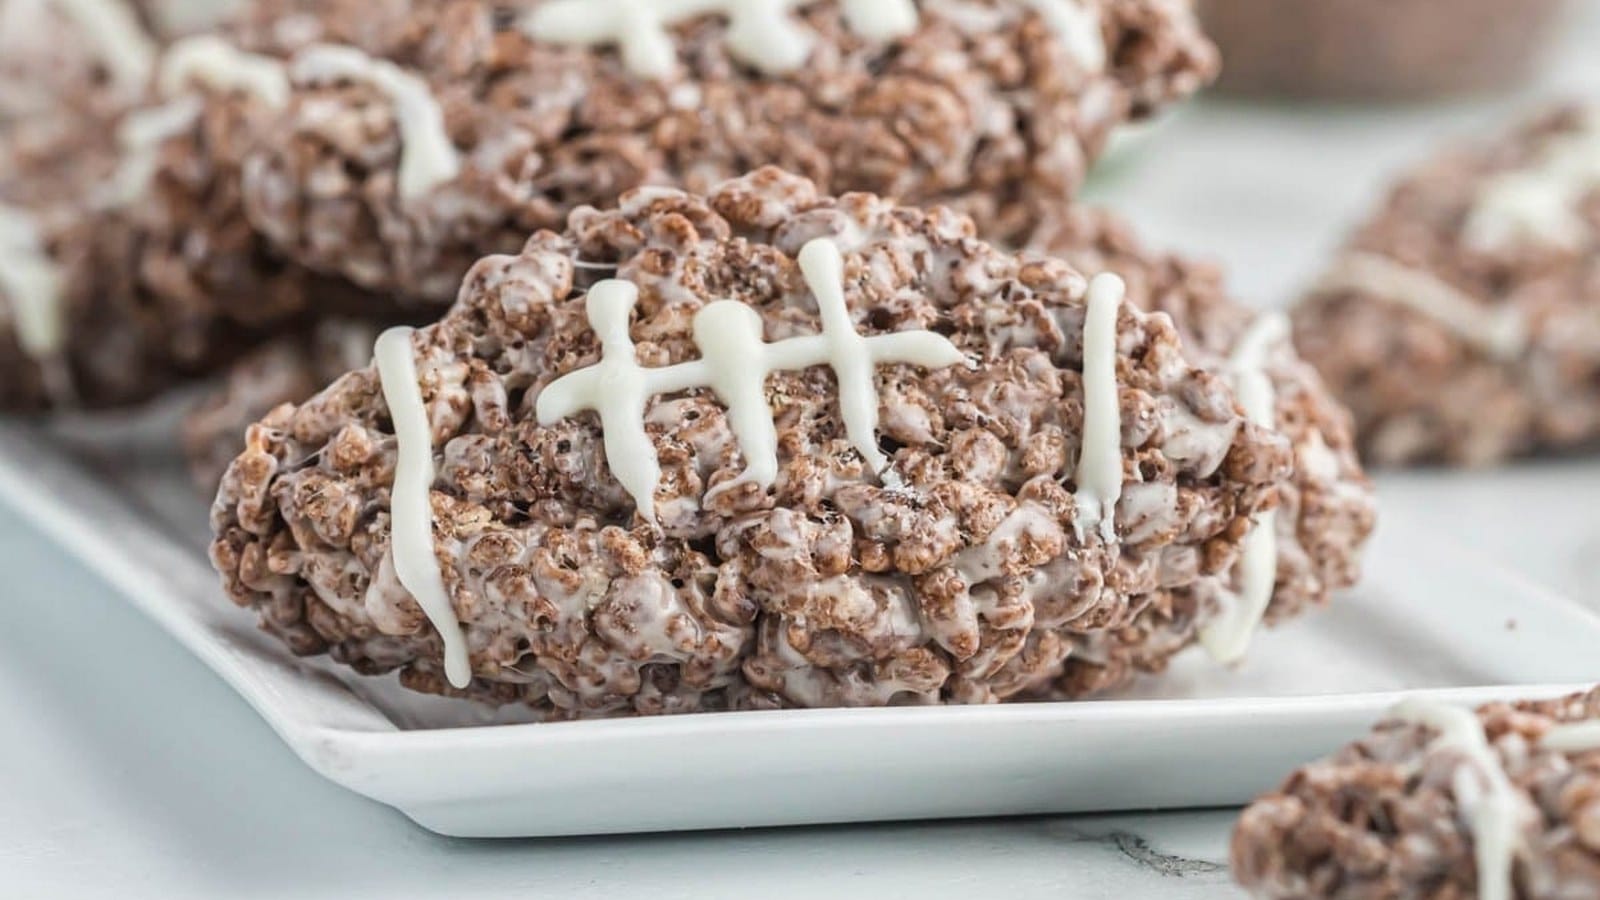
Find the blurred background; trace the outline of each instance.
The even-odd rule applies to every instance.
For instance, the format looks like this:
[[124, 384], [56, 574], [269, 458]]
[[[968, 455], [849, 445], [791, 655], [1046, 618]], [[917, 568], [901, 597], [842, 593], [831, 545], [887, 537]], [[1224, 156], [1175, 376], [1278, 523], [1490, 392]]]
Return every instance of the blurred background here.
[[[1325, 267], [1352, 228], [1372, 213], [1395, 177], [1451, 141], [1497, 135], [1552, 103], [1600, 99], [1600, 4], [1591, 0], [1327, 0], [1200, 0], [1211, 34], [1222, 46], [1225, 73], [1221, 85], [1126, 138], [1093, 173], [1085, 200], [1117, 209], [1154, 245], [1223, 264], [1234, 295], [1255, 307], [1272, 308], [1292, 304]], [[1382, 508], [1399, 508], [1544, 585], [1600, 610], [1600, 519], [1591, 511], [1600, 492], [1600, 462], [1538, 459], [1477, 472], [1423, 471], [1378, 474]]]

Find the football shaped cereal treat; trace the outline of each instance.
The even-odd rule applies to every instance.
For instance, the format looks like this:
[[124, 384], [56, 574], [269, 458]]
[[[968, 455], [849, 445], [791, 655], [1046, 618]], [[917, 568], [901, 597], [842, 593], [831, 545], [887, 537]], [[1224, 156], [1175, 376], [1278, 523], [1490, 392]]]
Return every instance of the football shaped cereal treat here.
[[564, 233], [538, 232], [517, 254], [487, 257], [471, 269], [457, 305], [435, 326], [380, 336], [373, 364], [347, 374], [304, 404], [279, 407], [248, 431], [246, 451], [229, 466], [213, 511], [213, 558], [230, 594], [300, 654], [326, 653], [366, 674], [397, 670], [411, 688], [527, 704], [548, 718], [739, 708], [992, 701], [1038, 693], [1060, 678], [1077, 645], [1131, 625], [1150, 595], [1226, 574], [1294, 468], [1289, 442], [1245, 415], [1227, 378], [1189, 359], [1169, 318], [1133, 308], [1115, 274], [1084, 275], [1059, 260], [1008, 255], [976, 239], [972, 221], [948, 210], [920, 211], [860, 193], [829, 199], [807, 180], [766, 168], [700, 197], [663, 188], [631, 191], [616, 210], [577, 209]]
[[1600, 439], [1600, 161], [1600, 110], [1570, 107], [1544, 115], [1504, 137], [1448, 149], [1401, 180], [1374, 218], [1362, 227], [1295, 314], [1296, 343], [1355, 415], [1361, 449], [1368, 462], [1386, 465], [1425, 463], [1480, 466], [1521, 454], [1582, 448]]

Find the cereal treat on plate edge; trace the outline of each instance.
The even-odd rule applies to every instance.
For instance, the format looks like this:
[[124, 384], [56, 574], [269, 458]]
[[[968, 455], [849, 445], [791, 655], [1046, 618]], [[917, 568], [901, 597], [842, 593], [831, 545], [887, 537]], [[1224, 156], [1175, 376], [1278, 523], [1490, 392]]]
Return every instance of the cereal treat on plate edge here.
[[1217, 267], [1145, 248], [1125, 222], [1105, 211], [1071, 205], [1040, 230], [1037, 243], [1082, 272], [1115, 272], [1127, 282], [1127, 302], [1145, 311], [1170, 315], [1191, 357], [1224, 373], [1233, 383], [1249, 413], [1290, 440], [1294, 456], [1293, 476], [1278, 487], [1280, 502], [1248, 537], [1240, 563], [1231, 571], [1154, 593], [1146, 609], [1126, 628], [1095, 635], [1080, 646], [1048, 693], [1076, 696], [1115, 687], [1139, 672], [1160, 670], [1178, 652], [1198, 641], [1220, 662], [1236, 662], [1244, 653], [1257, 622], [1277, 623], [1328, 601], [1332, 592], [1355, 585], [1360, 573], [1360, 551], [1377, 523], [1374, 491], [1357, 458], [1348, 413], [1330, 394], [1315, 371], [1295, 354], [1285, 321], [1277, 314], [1258, 316], [1230, 299]]
[[[1047, 201], [1067, 195], [1113, 125], [1194, 89], [1211, 74], [1216, 60], [1183, 5], [1153, 0], [1087, 0], [1048, 17], [1021, 0], [927, 4], [920, 12], [903, 1], [819, 0], [768, 21], [740, 8], [692, 16], [653, 36], [666, 68], [641, 68], [632, 43], [619, 54], [603, 34], [588, 46], [572, 30], [619, 20], [623, 7], [550, 2], [515, 16], [479, 0], [428, 3], [258, 0], [216, 33], [191, 36], [162, 47], [129, 24], [115, 41], [85, 41], [90, 59], [117, 59], [119, 76], [62, 84], [71, 115], [29, 119], [0, 134], [23, 184], [41, 164], [79, 172], [45, 197], [0, 178], [0, 257], [28, 278], [0, 280], [0, 409], [134, 403], [315, 315], [345, 312], [392, 319], [407, 302], [441, 307], [452, 299], [468, 264], [490, 251], [512, 252], [537, 228], [558, 227], [581, 204], [611, 205], [621, 191], [650, 182], [705, 189], [758, 164], [782, 161], [842, 188], [871, 188], [962, 205], [999, 238], [1019, 239]], [[138, 16], [115, 0], [45, 0], [38, 11], [55, 28], [83, 27], [83, 10], [110, 7], [131, 24]], [[40, 130], [67, 138], [27, 160]], [[777, 43], [753, 49], [752, 29]]]
[[[284, 120], [266, 134], [246, 173], [244, 192], [252, 220], [286, 253], [317, 270], [342, 273], [360, 285], [448, 303], [468, 266], [488, 252], [515, 252], [535, 229], [563, 227], [568, 213], [584, 204], [607, 208], [625, 190], [652, 183], [701, 193], [764, 164], [804, 174], [828, 192], [867, 191], [921, 205], [946, 203], [974, 217], [986, 240], [1021, 243], [1047, 209], [1072, 195], [1113, 127], [1194, 91], [1213, 77], [1218, 63], [1186, 3], [1169, 0], [825, 0], [796, 4], [704, 3], [655, 25], [641, 22], [625, 0], [545, 0], [511, 16], [492, 3], [464, 1], [418, 7], [419, 24], [378, 58], [323, 44], [298, 53], [290, 67], [295, 89]], [[352, 5], [321, 16], [331, 26], [365, 11]]]
[[1277, 791], [1261, 797], [1244, 811], [1232, 838], [1234, 876], [1254, 897], [1284, 900], [1480, 897], [1484, 900], [1600, 898], [1600, 690], [1556, 700], [1489, 704], [1474, 712], [1417, 700], [1404, 701], [1370, 735], [1293, 773]]
[[1526, 453], [1580, 448], [1600, 437], [1600, 209], [1600, 110], [1572, 107], [1545, 114], [1501, 138], [1447, 149], [1400, 180], [1376, 215], [1353, 235], [1347, 247], [1294, 313], [1296, 342], [1355, 416], [1362, 454], [1374, 464], [1442, 463], [1479, 466]]
[[[302, 406], [281, 406], [251, 430], [213, 505], [213, 558], [229, 593], [300, 654], [326, 653], [366, 674], [398, 669], [409, 687], [528, 704], [549, 718], [730, 708], [992, 701], [1025, 694], [1056, 679], [1082, 637], [1128, 626], [1152, 594], [1224, 572], [1292, 469], [1288, 443], [1245, 417], [1224, 378], [1185, 359], [1170, 319], [1121, 304], [1116, 277], [1086, 281], [1064, 262], [1007, 255], [975, 239], [971, 221], [945, 210], [917, 212], [862, 193], [829, 200], [805, 180], [767, 168], [722, 186], [706, 200], [661, 188], [632, 192], [617, 211], [577, 210], [565, 234], [537, 233], [519, 255], [488, 257], [472, 269], [456, 307], [436, 326], [379, 339], [376, 365], [347, 374]], [[604, 273], [574, 265], [577, 260], [609, 263]]]
[[[1326, 602], [1334, 591], [1351, 586], [1359, 577], [1359, 554], [1375, 523], [1374, 493], [1356, 458], [1347, 414], [1328, 394], [1313, 369], [1296, 359], [1281, 320], [1254, 322], [1250, 313], [1227, 297], [1217, 268], [1143, 248], [1126, 224], [1105, 212], [1072, 206], [1042, 238], [1053, 253], [1083, 272], [1115, 272], [1127, 282], [1127, 301], [1137, 308], [1171, 315], [1191, 355], [1216, 354], [1214, 366], [1239, 383], [1251, 380], [1249, 360], [1240, 358], [1242, 348], [1267, 340], [1257, 364], [1271, 380], [1275, 415], [1270, 425], [1289, 438], [1294, 450], [1294, 477], [1279, 486], [1280, 504], [1270, 520], [1277, 533], [1269, 542], [1253, 532], [1241, 561], [1228, 572], [1150, 594], [1143, 609], [1127, 627], [1071, 636], [1073, 647], [1061, 677], [1030, 692], [1030, 696], [1080, 696], [1118, 688], [1140, 673], [1160, 670], [1179, 652], [1199, 642], [1223, 663], [1239, 659], [1257, 622], [1277, 623]], [[214, 492], [224, 466], [242, 450], [246, 428], [281, 403], [302, 401], [338, 375], [368, 362], [375, 330], [364, 322], [326, 323], [311, 340], [286, 337], [235, 366], [227, 381], [186, 423], [185, 442], [200, 487]], [[1256, 568], [1256, 558], [1273, 561], [1265, 570]]]

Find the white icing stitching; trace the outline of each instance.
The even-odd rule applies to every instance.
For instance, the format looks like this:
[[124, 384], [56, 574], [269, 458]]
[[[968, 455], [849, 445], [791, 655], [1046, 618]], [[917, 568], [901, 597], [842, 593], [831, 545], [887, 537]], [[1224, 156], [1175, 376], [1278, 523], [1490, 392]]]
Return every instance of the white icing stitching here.
[[97, 45], [99, 58], [116, 84], [123, 90], [141, 90], [148, 80], [158, 54], [157, 44], [145, 31], [131, 7], [121, 0], [54, 0], [62, 11]]
[[158, 90], [165, 96], [179, 95], [192, 82], [217, 91], [241, 91], [256, 97], [271, 108], [280, 109], [288, 104], [290, 85], [284, 64], [276, 58], [241, 51], [216, 35], [196, 35], [174, 42], [163, 55], [157, 77]]
[[384, 94], [393, 104], [402, 144], [398, 186], [401, 199], [408, 201], [418, 199], [440, 185], [455, 179], [461, 171], [461, 159], [445, 128], [443, 113], [426, 81], [386, 60], [377, 59], [353, 47], [322, 44], [305, 48], [294, 58], [291, 75], [296, 82], [312, 84], [344, 80], [369, 84]]
[[1600, 187], [1600, 113], [1586, 112], [1576, 130], [1552, 136], [1540, 150], [1532, 165], [1495, 176], [1484, 183], [1464, 227], [1463, 238], [1468, 247], [1480, 250], [1496, 250], [1525, 240], [1565, 248], [1580, 246], [1588, 226], [1578, 207], [1583, 197]]
[[777, 437], [764, 387], [769, 374], [827, 364], [838, 381], [841, 412], [850, 441], [873, 471], [881, 476], [890, 463], [877, 448], [878, 398], [875, 385], [875, 366], [901, 362], [935, 369], [961, 362], [965, 357], [946, 337], [919, 329], [863, 338], [851, 321], [843, 293], [843, 256], [831, 238], [808, 241], [797, 256], [802, 273], [816, 298], [823, 325], [823, 333], [764, 343], [760, 314], [741, 302], [725, 300], [709, 303], [696, 314], [692, 328], [701, 359], [664, 367], [645, 368], [637, 364], [628, 321], [637, 296], [636, 285], [612, 279], [593, 286], [586, 300], [588, 318], [602, 345], [601, 361], [556, 379], [537, 396], [536, 415], [546, 427], [586, 409], [599, 413], [608, 463], [646, 521], [655, 521], [654, 494], [660, 476], [656, 452], [644, 426], [644, 409], [652, 396], [707, 386], [726, 407], [729, 425], [739, 444], [746, 466], [736, 480], [718, 485], [707, 497], [745, 482], [768, 488], [778, 475]]
[[62, 285], [60, 270], [45, 249], [32, 219], [23, 211], [0, 205], [0, 286], [10, 299], [15, 336], [22, 350], [38, 363], [56, 355], [63, 345], [64, 337], [61, 304]]
[[1545, 732], [1540, 742], [1545, 748], [1559, 752], [1570, 753], [1592, 751], [1600, 748], [1600, 722], [1591, 720], [1554, 726]]
[[[1254, 631], [1264, 616], [1275, 588], [1277, 564], [1276, 510], [1269, 510], [1261, 515], [1244, 542], [1237, 568], [1240, 586], [1237, 596], [1230, 597], [1214, 619], [1199, 630], [1200, 642], [1215, 660], [1225, 664], [1236, 662], [1245, 655]], [[1288, 320], [1281, 313], [1268, 313], [1259, 316], [1239, 339], [1227, 363], [1226, 372], [1234, 386], [1239, 401], [1251, 422], [1274, 431], [1277, 427], [1276, 394], [1271, 378], [1265, 370], [1268, 353], [1289, 336]]]
[[1108, 542], [1115, 539], [1115, 508], [1122, 491], [1122, 464], [1119, 390], [1116, 376], [1117, 348], [1117, 320], [1126, 289], [1123, 280], [1114, 274], [1102, 273], [1091, 281], [1088, 290], [1082, 340], [1083, 350], [1083, 394], [1084, 416], [1082, 446], [1075, 476], [1077, 484], [1075, 526], [1080, 541], [1089, 530], [1097, 528], [1102, 539]]
[[1386, 257], [1369, 253], [1351, 253], [1318, 283], [1317, 289], [1323, 291], [1359, 291], [1400, 306], [1435, 321], [1478, 350], [1497, 360], [1510, 361], [1520, 358], [1529, 341], [1527, 324], [1517, 309], [1510, 306], [1490, 306], [1476, 300], [1447, 282], [1425, 271], [1404, 265]]
[[410, 592], [443, 640], [445, 673], [452, 686], [465, 689], [472, 677], [469, 655], [461, 625], [452, 606], [434, 548], [433, 517], [430, 496], [435, 475], [431, 429], [420, 386], [412, 340], [414, 329], [405, 326], [388, 329], [376, 339], [374, 361], [397, 441], [397, 460], [390, 500], [391, 522], [390, 553], [396, 575], [404, 588]]
[[1103, 71], [1107, 62], [1107, 53], [1100, 12], [1094, 0], [1026, 0], [1058, 37], [1069, 53], [1087, 72], [1096, 73]]
[[1418, 699], [1409, 699], [1397, 705], [1392, 712], [1394, 718], [1434, 729], [1438, 735], [1427, 747], [1428, 754], [1448, 749], [1460, 753], [1468, 765], [1457, 768], [1452, 786], [1458, 806], [1473, 837], [1477, 870], [1478, 896], [1483, 900], [1510, 900], [1512, 893], [1512, 869], [1515, 856], [1520, 847], [1519, 820], [1522, 810], [1499, 756], [1488, 743], [1482, 725], [1474, 714], [1466, 709]]

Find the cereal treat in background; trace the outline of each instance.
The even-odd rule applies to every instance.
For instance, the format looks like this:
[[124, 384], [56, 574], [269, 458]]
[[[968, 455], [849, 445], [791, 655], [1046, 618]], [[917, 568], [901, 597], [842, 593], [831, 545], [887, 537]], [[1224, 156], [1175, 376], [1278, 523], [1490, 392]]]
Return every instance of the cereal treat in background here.
[[157, 55], [142, 99], [118, 113], [31, 117], [0, 132], [0, 329], [0, 407], [9, 411], [71, 406], [93, 408], [137, 402], [181, 380], [205, 373], [273, 334], [300, 327], [313, 316], [342, 311], [383, 314], [395, 306], [337, 279], [313, 273], [284, 259], [248, 224], [241, 199], [240, 170], [247, 150], [288, 101], [289, 83], [281, 60], [242, 50], [215, 36], [202, 35], [178, 41]]
[[149, 28], [138, 5], [121, 0], [0, 0], [0, 117], [0, 132], [20, 121], [44, 115], [77, 114], [102, 116], [114, 114], [141, 99], [160, 49], [160, 40]]
[[213, 558], [230, 596], [299, 654], [325, 653], [365, 674], [397, 670], [410, 688], [527, 704], [548, 719], [735, 708], [994, 701], [1028, 694], [1057, 679], [1084, 636], [1127, 628], [1152, 594], [1226, 573], [1293, 468], [1288, 442], [1244, 415], [1226, 378], [1188, 359], [1169, 317], [1135, 310], [1114, 274], [1088, 279], [1060, 260], [1010, 255], [976, 239], [972, 221], [944, 208], [923, 212], [858, 192], [831, 200], [805, 179], [768, 168], [725, 184], [705, 199], [665, 188], [629, 192], [616, 210], [577, 209], [564, 233], [538, 232], [518, 254], [486, 257], [470, 271], [456, 306], [435, 326], [380, 336], [373, 365], [349, 373], [300, 406], [280, 406], [250, 430], [213, 506]]
[[501, 4], [462, 1], [417, 5], [413, 23], [391, 24], [387, 50], [345, 46], [340, 35], [361, 34], [367, 7], [351, 3], [297, 19], [292, 2], [264, 3], [253, 29], [280, 32], [302, 18], [326, 34], [293, 58], [288, 112], [247, 165], [244, 192], [252, 220], [285, 254], [320, 271], [342, 274], [363, 287], [447, 303], [468, 266], [487, 252], [513, 252], [537, 228], [561, 228], [569, 211], [584, 205], [609, 206], [627, 189], [653, 183], [703, 193], [760, 165], [775, 164], [805, 175], [833, 194], [860, 189], [921, 204], [944, 203], [974, 217], [985, 239], [1016, 244], [1043, 214], [1073, 193], [1113, 127], [1190, 93], [1213, 77], [1218, 62], [1185, 3], [1172, 0], [833, 0], [772, 3], [712, 2], [655, 6], [617, 0], [545, 0], [509, 10]]
[[319, 322], [305, 332], [286, 335], [253, 350], [228, 367], [223, 383], [208, 392], [185, 416], [182, 436], [185, 455], [198, 488], [213, 494], [226, 467], [243, 448], [245, 429], [282, 404], [304, 401], [344, 373], [371, 363], [374, 341], [382, 328], [374, 320], [331, 318]]
[[1278, 508], [1262, 514], [1244, 543], [1239, 562], [1230, 570], [1151, 594], [1147, 605], [1127, 628], [1085, 636], [1050, 692], [1076, 696], [1117, 687], [1139, 672], [1160, 671], [1176, 652], [1198, 643], [1222, 664], [1242, 658], [1256, 624], [1279, 622], [1327, 602], [1333, 592], [1352, 586], [1359, 578], [1361, 549], [1376, 525], [1374, 490], [1357, 460], [1348, 413], [1329, 393], [1315, 371], [1295, 354], [1284, 318], [1275, 314], [1258, 315], [1232, 301], [1216, 267], [1146, 249], [1126, 223], [1103, 211], [1072, 206], [1039, 239], [1052, 253], [1082, 272], [1114, 271], [1127, 283], [1127, 303], [1144, 311], [1170, 315], [1190, 357], [1218, 371], [1232, 386], [1245, 412], [1259, 425], [1280, 433], [1293, 452], [1293, 474], [1279, 488]]
[[1518, 454], [1579, 449], [1600, 439], [1600, 110], [1572, 107], [1548, 113], [1502, 137], [1448, 149], [1401, 179], [1376, 215], [1363, 226], [1294, 313], [1296, 343], [1354, 414], [1362, 453], [1371, 464], [1486, 465]]
[[1556, 700], [1490, 704], [1475, 711], [1416, 700], [1403, 702], [1368, 736], [1292, 774], [1279, 789], [1246, 808], [1232, 837], [1233, 874], [1252, 896], [1266, 900], [1401, 900], [1405, 898], [1480, 898], [1484, 900], [1547, 900], [1600, 897], [1600, 843], [1595, 823], [1600, 820], [1600, 690]]

